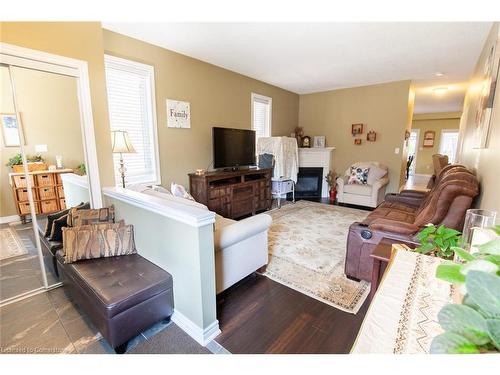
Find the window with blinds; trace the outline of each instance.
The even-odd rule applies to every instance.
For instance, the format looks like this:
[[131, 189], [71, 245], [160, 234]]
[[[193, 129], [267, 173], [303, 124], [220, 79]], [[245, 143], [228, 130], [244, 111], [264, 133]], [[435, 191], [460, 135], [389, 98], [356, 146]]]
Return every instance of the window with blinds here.
[[272, 104], [272, 98], [257, 94], [253, 93], [251, 94], [252, 112], [252, 130], [256, 130], [256, 137], [270, 137], [271, 135]]
[[[160, 184], [160, 175], [157, 137], [154, 85], [154, 70], [153, 66], [148, 65], [108, 55], [105, 55], [105, 68], [110, 124], [111, 130], [124, 130], [128, 132], [130, 140], [137, 153], [123, 154], [124, 163], [126, 168], [126, 183], [143, 183]], [[121, 182], [120, 172], [118, 172], [120, 155], [114, 153], [115, 179], [118, 186]]]

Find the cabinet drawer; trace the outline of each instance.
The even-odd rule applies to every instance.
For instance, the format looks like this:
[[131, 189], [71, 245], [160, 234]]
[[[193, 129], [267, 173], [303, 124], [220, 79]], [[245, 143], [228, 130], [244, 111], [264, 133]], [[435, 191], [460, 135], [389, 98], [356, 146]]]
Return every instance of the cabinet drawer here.
[[[13, 176], [14, 186], [15, 188], [19, 188], [26, 187], [27, 185], [26, 177], [23, 175], [15, 175], [17, 176]], [[33, 176], [32, 175], [28, 175], [29, 178], [31, 186], [35, 185], [34, 184]]]
[[[17, 200], [20, 202], [24, 202], [28, 201], [28, 189], [26, 188], [24, 189], [18, 189], [16, 190], [17, 196]], [[37, 189], [32, 188], [33, 198], [35, 200], [37, 199], [36, 190]]]
[[59, 198], [63, 198], [65, 197], [64, 192], [63, 186], [57, 186], [57, 193]]
[[54, 187], [40, 187], [42, 188], [38, 188], [38, 195], [40, 200], [54, 199], [56, 198], [56, 194], [55, 189]]
[[66, 209], [66, 203], [64, 198], [60, 199], [59, 200], [59, 206], [60, 204], [59, 210], [63, 210]]
[[41, 213], [49, 213], [53, 212], [58, 211], [58, 204], [56, 199], [52, 199], [52, 200], [41, 201], [39, 202], [40, 206], [40, 209]]
[[46, 174], [40, 174], [36, 175], [37, 183], [37, 184], [39, 187], [43, 186], [47, 186], [54, 185], [54, 181], [53, 177], [54, 177], [52, 173], [48, 173]]
[[[20, 214], [22, 215], [26, 215], [30, 214], [30, 206], [29, 202], [19, 202], [18, 205]], [[40, 209], [39, 208], [38, 203], [35, 203], [35, 211], [37, 214], [40, 213]]]

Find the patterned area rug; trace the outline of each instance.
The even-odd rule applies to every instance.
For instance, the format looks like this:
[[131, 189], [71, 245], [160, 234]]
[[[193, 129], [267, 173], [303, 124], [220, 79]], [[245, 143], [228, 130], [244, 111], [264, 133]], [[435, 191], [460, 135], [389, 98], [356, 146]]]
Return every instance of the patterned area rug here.
[[25, 248], [17, 234], [14, 229], [8, 228], [2, 228], [0, 231], [0, 260], [2, 260], [17, 256], [23, 255], [28, 253], [27, 249]]
[[347, 279], [344, 274], [344, 263], [346, 251], [346, 243], [349, 225], [354, 222], [363, 220], [367, 215], [366, 211], [306, 201], [299, 201], [294, 204], [290, 204], [268, 212], [273, 217], [273, 223], [269, 230], [269, 262], [265, 275], [271, 279], [343, 311], [356, 314], [368, 295], [370, 287], [369, 283], [363, 281], [357, 282]]

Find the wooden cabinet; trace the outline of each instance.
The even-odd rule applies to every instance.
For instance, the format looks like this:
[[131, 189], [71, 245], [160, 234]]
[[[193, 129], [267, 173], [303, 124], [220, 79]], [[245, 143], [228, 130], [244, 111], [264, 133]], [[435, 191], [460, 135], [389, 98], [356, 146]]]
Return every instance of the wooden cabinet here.
[[215, 171], [206, 173], [202, 175], [198, 175], [194, 173], [189, 174], [190, 182], [190, 192], [196, 201], [206, 205], [211, 210], [227, 218], [237, 218], [248, 215], [253, 215], [257, 212], [269, 209], [271, 205], [271, 169], [247, 169], [249, 170], [231, 171]]
[[30, 214], [30, 209], [27, 184], [28, 180], [32, 188], [33, 196], [35, 203], [35, 209], [36, 213], [46, 214], [56, 212], [66, 208], [63, 188], [61, 176], [62, 173], [69, 173], [74, 172], [70, 169], [62, 169], [64, 170], [44, 171], [35, 171], [29, 173], [28, 178], [22, 173], [9, 173], [9, 179], [18, 213], [22, 221], [26, 222], [26, 216]]

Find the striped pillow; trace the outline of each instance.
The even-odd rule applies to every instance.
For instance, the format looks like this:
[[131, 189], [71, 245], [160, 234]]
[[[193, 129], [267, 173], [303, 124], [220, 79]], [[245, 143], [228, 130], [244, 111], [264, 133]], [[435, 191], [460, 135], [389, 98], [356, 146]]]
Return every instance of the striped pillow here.
[[132, 225], [125, 225], [124, 220], [117, 223], [106, 223], [63, 228], [63, 240], [65, 256], [65, 263], [72, 263], [80, 260], [133, 254], [137, 252], [134, 240], [134, 233]]

